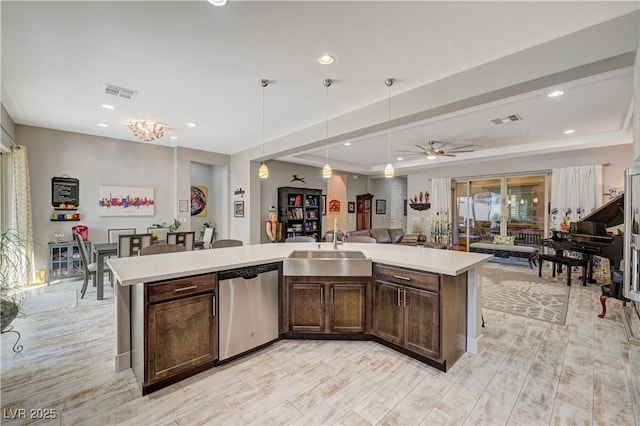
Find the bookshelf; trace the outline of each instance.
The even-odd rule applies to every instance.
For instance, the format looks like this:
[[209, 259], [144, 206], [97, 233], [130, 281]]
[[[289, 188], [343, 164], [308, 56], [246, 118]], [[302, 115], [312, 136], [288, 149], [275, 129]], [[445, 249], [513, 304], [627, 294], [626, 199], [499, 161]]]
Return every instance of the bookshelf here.
[[282, 223], [283, 231], [283, 240], [292, 236], [312, 236], [319, 242], [322, 236], [321, 198], [322, 190], [290, 187], [280, 187], [278, 190], [278, 220]]

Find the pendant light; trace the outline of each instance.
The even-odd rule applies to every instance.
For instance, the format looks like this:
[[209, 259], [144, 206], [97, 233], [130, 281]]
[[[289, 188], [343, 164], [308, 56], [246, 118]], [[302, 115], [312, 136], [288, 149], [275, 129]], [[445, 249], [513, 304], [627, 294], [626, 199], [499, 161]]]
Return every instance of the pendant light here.
[[269, 82], [267, 79], [260, 79], [259, 83], [262, 88], [262, 161], [258, 171], [259, 178], [264, 179], [268, 178], [269, 172], [268, 168], [264, 160], [265, 144], [265, 88], [268, 86]]
[[322, 170], [323, 178], [328, 179], [332, 177], [332, 169], [330, 165], [328, 160], [329, 140], [329, 103], [328, 99], [329, 89], [333, 81], [330, 79], [324, 79], [323, 84], [326, 88], [326, 103], [327, 109], [326, 107], [327, 112], [326, 127], [326, 162]]
[[391, 144], [390, 139], [390, 131], [391, 123], [390, 125], [391, 113], [391, 87], [394, 83], [395, 80], [392, 78], [385, 79], [385, 84], [388, 88], [388, 162], [385, 167], [384, 172], [385, 178], [390, 178], [394, 177], [394, 168], [390, 161], [390, 148]]

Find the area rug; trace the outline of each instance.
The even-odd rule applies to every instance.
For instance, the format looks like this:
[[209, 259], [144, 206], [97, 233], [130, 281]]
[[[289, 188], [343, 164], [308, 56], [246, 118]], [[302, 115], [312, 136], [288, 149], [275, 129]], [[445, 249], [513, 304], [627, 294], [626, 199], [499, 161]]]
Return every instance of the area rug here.
[[561, 325], [565, 324], [569, 298], [570, 286], [567, 286], [564, 276], [554, 278], [548, 277], [543, 273], [543, 277], [537, 277], [537, 268], [531, 269], [527, 266], [499, 265], [489, 263], [482, 266], [482, 293], [483, 307], [494, 310]]
[[77, 303], [77, 292], [69, 290], [70, 291], [61, 291], [38, 294], [30, 294], [23, 308], [23, 312], [25, 316], [62, 309], [70, 309], [76, 307]]

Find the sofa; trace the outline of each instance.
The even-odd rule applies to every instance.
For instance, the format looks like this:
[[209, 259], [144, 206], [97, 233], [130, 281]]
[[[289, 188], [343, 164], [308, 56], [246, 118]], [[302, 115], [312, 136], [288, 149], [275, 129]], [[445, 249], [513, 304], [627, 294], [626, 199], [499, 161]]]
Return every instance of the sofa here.
[[347, 232], [346, 237], [348, 238], [352, 236], [365, 236], [374, 238], [376, 241], [376, 243], [389, 243], [394, 244], [399, 243], [402, 241], [405, 234], [403, 229], [399, 228], [376, 228], [374, 229], [367, 229], [363, 230], [351, 231]]
[[527, 259], [531, 269], [536, 264], [536, 260], [539, 251], [537, 245], [532, 244], [531, 240], [521, 236], [517, 238], [511, 236], [503, 237], [496, 235], [494, 238], [493, 243], [489, 242], [477, 242], [469, 244], [469, 251], [478, 253], [491, 254], [496, 257], [506, 258], [513, 257], [523, 258]]

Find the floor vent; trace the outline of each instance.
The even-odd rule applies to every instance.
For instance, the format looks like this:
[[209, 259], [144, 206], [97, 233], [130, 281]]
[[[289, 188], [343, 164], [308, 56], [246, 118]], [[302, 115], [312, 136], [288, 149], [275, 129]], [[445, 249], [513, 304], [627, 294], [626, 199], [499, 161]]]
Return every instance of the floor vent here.
[[107, 83], [105, 83], [106, 88], [104, 93], [128, 99], [132, 99], [136, 96], [137, 92], [133, 90], [124, 88]]
[[522, 120], [522, 119], [518, 114], [514, 114], [502, 118], [492, 119], [491, 122], [496, 125], [508, 123]]

